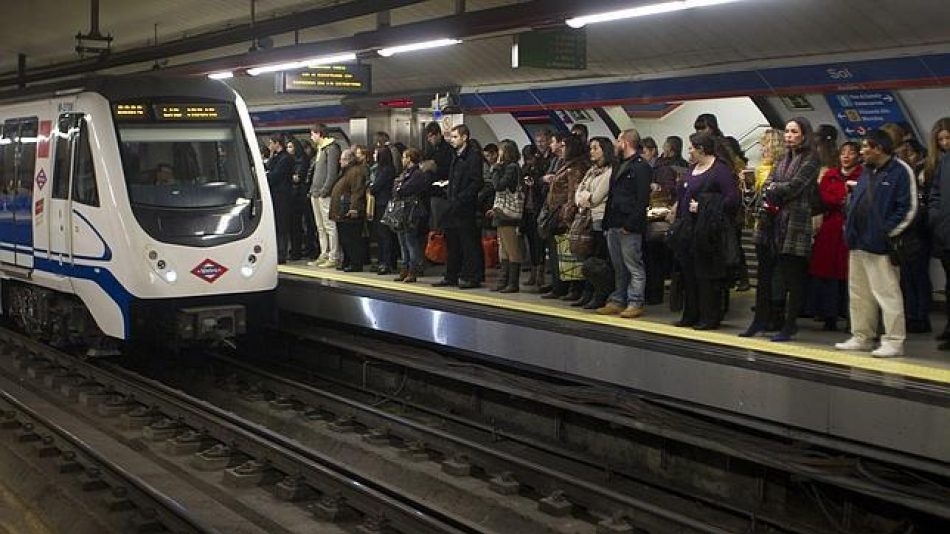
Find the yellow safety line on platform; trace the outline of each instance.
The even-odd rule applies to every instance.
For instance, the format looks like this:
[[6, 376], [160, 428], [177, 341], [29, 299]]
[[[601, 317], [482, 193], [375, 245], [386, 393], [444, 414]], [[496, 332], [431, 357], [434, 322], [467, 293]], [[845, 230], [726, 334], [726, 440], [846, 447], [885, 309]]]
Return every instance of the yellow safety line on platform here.
[[763, 338], [741, 338], [732, 333], [709, 331], [698, 332], [644, 319], [625, 319], [614, 316], [602, 316], [569, 308], [562, 308], [507, 299], [484, 294], [432, 287], [429, 283], [410, 284], [375, 278], [366, 278], [332, 270], [283, 265], [278, 269], [284, 273], [314, 278], [445, 299], [565, 319], [628, 329], [677, 338], [711, 343], [728, 347], [811, 360], [863, 370], [922, 379], [942, 383], [950, 383], [950, 369], [930, 367], [902, 359], [876, 359], [869, 356], [798, 344], [775, 343]]

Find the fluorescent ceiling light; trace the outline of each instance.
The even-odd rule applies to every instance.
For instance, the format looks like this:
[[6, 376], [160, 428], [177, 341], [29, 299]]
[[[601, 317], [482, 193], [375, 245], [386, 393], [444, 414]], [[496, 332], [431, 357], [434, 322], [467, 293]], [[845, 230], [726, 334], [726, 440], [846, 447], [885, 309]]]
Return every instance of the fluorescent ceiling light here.
[[229, 79], [234, 77], [233, 71], [226, 71], [224, 72], [217, 72], [208, 74], [208, 78], [211, 79], [216, 80]]
[[592, 23], [604, 22], [622, 19], [641, 17], [659, 14], [731, 3], [742, 0], [676, 0], [665, 2], [645, 5], [632, 8], [572, 18], [565, 21], [567, 25], [573, 28], [580, 28]]
[[461, 43], [462, 41], [455, 39], [438, 39], [436, 40], [428, 41], [392, 47], [384, 48], [378, 51], [379, 56], [388, 57], [393, 55], [405, 52], [415, 51], [454, 45]]
[[266, 73], [304, 68], [310, 66], [326, 65], [347, 62], [356, 60], [356, 55], [353, 51], [329, 56], [310, 58], [300, 61], [269, 65], [248, 69], [248, 74], [255, 76]]

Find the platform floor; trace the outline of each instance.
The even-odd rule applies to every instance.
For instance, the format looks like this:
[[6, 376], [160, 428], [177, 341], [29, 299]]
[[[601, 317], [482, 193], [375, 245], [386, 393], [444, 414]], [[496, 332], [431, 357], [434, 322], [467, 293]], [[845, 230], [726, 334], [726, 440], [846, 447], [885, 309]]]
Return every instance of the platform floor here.
[[[666, 304], [648, 307], [645, 315], [637, 319], [624, 319], [614, 316], [600, 316], [590, 311], [574, 308], [559, 300], [541, 300], [537, 293], [499, 294], [484, 288], [464, 291], [456, 288], [434, 288], [429, 284], [440, 279], [434, 273], [413, 284], [394, 282], [392, 275], [380, 276], [374, 272], [346, 273], [332, 269], [319, 269], [295, 262], [280, 267], [281, 272], [301, 276], [466, 303], [549, 317], [589, 323], [621, 329], [627, 329], [677, 338], [805, 360], [820, 364], [839, 366], [926, 381], [942, 385], [950, 384], [950, 352], [937, 351], [933, 333], [908, 335], [904, 358], [879, 359], [862, 352], [842, 352], [834, 349], [832, 344], [847, 339], [848, 332], [826, 332], [821, 329], [822, 324], [807, 318], [799, 319], [800, 332], [793, 342], [773, 343], [768, 337], [740, 338], [737, 334], [751, 322], [754, 290], [740, 293], [734, 292], [731, 298], [730, 310], [720, 330], [699, 332], [689, 328], [679, 328], [671, 324], [679, 318], [679, 313], [672, 313]], [[942, 327], [945, 320], [944, 314], [935, 314], [932, 320], [935, 326]]]

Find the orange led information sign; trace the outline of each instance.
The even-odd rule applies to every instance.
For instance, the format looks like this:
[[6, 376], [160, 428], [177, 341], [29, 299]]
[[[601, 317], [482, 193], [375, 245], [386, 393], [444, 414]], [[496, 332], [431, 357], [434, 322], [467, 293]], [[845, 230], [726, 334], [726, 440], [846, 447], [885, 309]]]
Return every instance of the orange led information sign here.
[[231, 114], [231, 107], [228, 105], [216, 104], [161, 104], [155, 106], [155, 119], [161, 121], [190, 121], [219, 120], [229, 118]]
[[121, 120], [143, 120], [147, 119], [146, 109], [144, 105], [140, 104], [116, 104], [114, 107], [114, 112], [117, 118]]
[[330, 65], [326, 66], [317, 66], [299, 70], [285, 71], [276, 76], [277, 92], [284, 93], [331, 94], [368, 94], [371, 90], [371, 69], [369, 65]]

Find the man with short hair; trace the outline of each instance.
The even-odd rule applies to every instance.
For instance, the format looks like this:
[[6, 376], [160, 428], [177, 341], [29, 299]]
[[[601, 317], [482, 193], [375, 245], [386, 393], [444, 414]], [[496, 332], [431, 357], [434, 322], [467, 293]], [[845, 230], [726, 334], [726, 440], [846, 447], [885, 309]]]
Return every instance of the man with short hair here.
[[425, 126], [426, 147], [424, 151], [423, 160], [430, 160], [434, 162], [436, 169], [434, 173], [435, 181], [442, 181], [448, 179], [448, 173], [454, 156], [452, 148], [445, 139], [440, 125], [436, 122], [432, 121]]
[[864, 171], [851, 196], [845, 232], [849, 252], [849, 306], [852, 337], [846, 341], [835, 345], [835, 349], [868, 351], [872, 349], [878, 323], [879, 309], [883, 318], [884, 333], [879, 347], [870, 353], [875, 357], [898, 357], [903, 355], [903, 345], [906, 335], [903, 299], [900, 287], [900, 268], [891, 259], [892, 246], [890, 240], [908, 229], [913, 221], [917, 210], [916, 180], [910, 167], [893, 155], [893, 142], [888, 134], [881, 130], [872, 130], [862, 142], [861, 153], [864, 163]]
[[292, 202], [292, 183], [293, 163], [291, 158], [285, 150], [286, 137], [281, 134], [270, 135], [268, 147], [271, 153], [268, 166], [267, 177], [275, 213], [278, 264], [283, 264], [287, 261], [291, 222]]
[[315, 154], [312, 160], [309, 172], [311, 185], [309, 193], [322, 254], [308, 265], [325, 268], [334, 267], [341, 261], [336, 223], [329, 218], [331, 202], [330, 193], [340, 173], [341, 148], [329, 132], [329, 128], [324, 124], [317, 124], [311, 130], [311, 138], [315, 147]]
[[402, 162], [401, 153], [397, 147], [391, 143], [390, 135], [386, 132], [380, 131], [375, 134], [375, 140], [376, 148], [386, 148], [390, 150], [396, 171], [397, 177], [402, 171]]
[[647, 219], [646, 215], [651, 191], [652, 169], [638, 152], [640, 137], [637, 129], [627, 129], [620, 134], [615, 143], [615, 149], [620, 159], [611, 176], [605, 214], [602, 223], [615, 276], [615, 289], [605, 306], [598, 309], [597, 313], [603, 315], [619, 315], [624, 318], [637, 318], [644, 314], [645, 290], [645, 268], [642, 251], [643, 237], [646, 231]]
[[553, 159], [556, 157], [551, 150], [550, 145], [553, 133], [549, 128], [542, 128], [536, 132], [534, 138], [536, 146], [540, 154], [538, 161], [539, 166], [546, 175], [550, 170]]
[[483, 183], [483, 159], [477, 143], [470, 139], [470, 130], [463, 123], [452, 128], [449, 141], [455, 151], [449, 174], [447, 193], [449, 208], [443, 219], [442, 223], [445, 233], [447, 253], [446, 271], [442, 280], [431, 285], [437, 287], [458, 285], [459, 289], [470, 289], [480, 287], [479, 281], [482, 277], [480, 261], [481, 251], [478, 227], [476, 221], [478, 209], [477, 199], [479, 191]]

